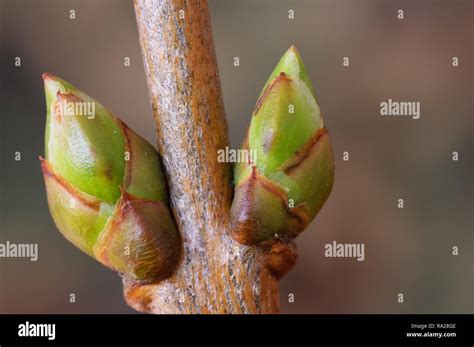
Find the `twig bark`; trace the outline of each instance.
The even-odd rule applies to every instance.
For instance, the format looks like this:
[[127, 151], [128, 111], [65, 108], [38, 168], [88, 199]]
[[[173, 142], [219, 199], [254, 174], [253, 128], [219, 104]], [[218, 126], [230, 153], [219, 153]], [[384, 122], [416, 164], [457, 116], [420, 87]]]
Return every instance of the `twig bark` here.
[[143, 285], [128, 282], [124, 283], [125, 296], [129, 305], [139, 311], [154, 313], [273, 313], [279, 310], [279, 295], [277, 281], [267, 268], [267, 249], [241, 246], [229, 238], [229, 213], [232, 196], [230, 164], [217, 162], [217, 151], [229, 145], [227, 130], [207, 2], [202, 0], [135, 0], [135, 9], [145, 69], [157, 132], [158, 143], [166, 171], [170, 190], [173, 212], [181, 234], [183, 243], [182, 259], [175, 272], [171, 277], [157, 284]]

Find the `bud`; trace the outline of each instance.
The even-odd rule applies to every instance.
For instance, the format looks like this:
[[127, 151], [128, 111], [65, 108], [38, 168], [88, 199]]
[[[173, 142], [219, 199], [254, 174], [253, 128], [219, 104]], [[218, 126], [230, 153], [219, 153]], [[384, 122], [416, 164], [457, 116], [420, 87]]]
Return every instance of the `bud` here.
[[41, 160], [50, 211], [57, 227], [66, 238], [81, 250], [130, 279], [146, 282], [156, 281], [170, 275], [179, 258], [180, 250], [180, 240], [168, 207], [167, 191], [159, 155], [154, 148], [96, 101], [61, 79], [44, 73], [47, 108], [47, 119], [45, 139], [45, 158]]
[[257, 102], [243, 148], [256, 153], [256, 160], [252, 163], [238, 163], [235, 168], [235, 195], [231, 210], [232, 235], [238, 242], [249, 245], [260, 243], [266, 241], [273, 242], [277, 239], [292, 239], [305, 229], [319, 211], [331, 192], [334, 176], [334, 161], [328, 133], [324, 125], [311, 82], [308, 77], [300, 56], [293, 45], [283, 56], [268, 80]]

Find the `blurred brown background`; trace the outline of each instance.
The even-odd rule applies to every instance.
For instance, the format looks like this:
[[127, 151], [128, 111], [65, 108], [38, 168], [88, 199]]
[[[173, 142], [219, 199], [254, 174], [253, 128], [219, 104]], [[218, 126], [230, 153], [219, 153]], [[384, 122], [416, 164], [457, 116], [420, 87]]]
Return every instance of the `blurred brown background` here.
[[[314, 83], [326, 125], [330, 131], [336, 159], [335, 189], [317, 218], [298, 240], [300, 258], [297, 266], [281, 283], [282, 311], [288, 313], [465, 313], [474, 312], [473, 165], [473, 103], [472, 38], [473, 6], [471, 1], [315, 1], [213, 0], [210, 7], [224, 98], [232, 145], [239, 146], [245, 134], [256, 99], [268, 76], [284, 51], [293, 43], [297, 46]], [[66, 79], [110, 108], [136, 131], [155, 144], [154, 129], [143, 70], [132, 1], [58, 1], [1, 1], [1, 100], [0, 241], [39, 243], [39, 261], [0, 258], [0, 313], [133, 313], [125, 304], [119, 277], [82, 253], [66, 241], [56, 229], [49, 214], [38, 157], [44, 150], [45, 105], [41, 74], [46, 71]], [[409, 117], [383, 117], [379, 115], [379, 103], [388, 99], [421, 102], [421, 119], [413, 120]], [[324, 244], [333, 242], [365, 243], [365, 261], [359, 262], [352, 258], [324, 258]], [[460, 67], [454, 68], [451, 64], [453, 55], [459, 57]], [[350, 162], [341, 161], [343, 151], [350, 151]], [[22, 162], [14, 161], [14, 151], [22, 151]], [[405, 209], [397, 209], [397, 198], [405, 199]], [[397, 20], [397, 9], [404, 9], [405, 20]], [[77, 304], [69, 304], [69, 293], [76, 293]], [[346, 56], [350, 58], [350, 67], [343, 67], [341, 59]], [[452, 151], [459, 151], [459, 162], [451, 161]], [[69, 20], [69, 9], [76, 10], [76, 20]], [[404, 304], [397, 303], [397, 293], [404, 293]], [[14, 67], [14, 59], [21, 56], [22, 67]], [[124, 57], [131, 57], [131, 67], [124, 67]], [[288, 20], [289, 9], [295, 10], [295, 20]], [[451, 248], [459, 246], [459, 256], [453, 256]], [[240, 57], [240, 67], [233, 67], [233, 59]], [[289, 293], [295, 294], [295, 303], [288, 303]]]

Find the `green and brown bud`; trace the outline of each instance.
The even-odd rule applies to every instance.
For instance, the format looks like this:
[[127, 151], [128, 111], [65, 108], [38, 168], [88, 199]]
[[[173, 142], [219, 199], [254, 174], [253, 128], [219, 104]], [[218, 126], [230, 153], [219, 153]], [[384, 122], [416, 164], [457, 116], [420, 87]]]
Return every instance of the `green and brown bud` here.
[[272, 242], [276, 239], [292, 239], [305, 229], [319, 211], [331, 192], [334, 176], [334, 161], [328, 133], [324, 125], [312, 85], [299, 54], [292, 46], [283, 56], [268, 80], [257, 102], [243, 147], [255, 154], [256, 160], [252, 163], [238, 163], [235, 168], [235, 195], [231, 210], [232, 236], [240, 243], [250, 245], [267, 241]]
[[66, 238], [80, 249], [109, 267], [121, 273], [129, 279], [146, 282], [156, 281], [170, 275], [180, 256], [180, 239], [168, 207], [167, 192], [160, 158], [155, 148], [129, 128], [100, 104], [65, 81], [48, 74], [44, 74], [47, 109], [47, 119], [45, 139], [45, 159], [41, 159], [50, 211], [57, 227]]

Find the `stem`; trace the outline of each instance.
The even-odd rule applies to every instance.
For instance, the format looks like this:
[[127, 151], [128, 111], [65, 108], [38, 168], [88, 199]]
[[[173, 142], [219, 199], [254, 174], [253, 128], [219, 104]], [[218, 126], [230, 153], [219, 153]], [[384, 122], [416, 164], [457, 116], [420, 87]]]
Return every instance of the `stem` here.
[[171, 277], [156, 284], [144, 285], [128, 282], [124, 283], [125, 296], [129, 305], [139, 311], [154, 313], [273, 313], [279, 310], [279, 295], [277, 281], [267, 268], [267, 250], [260, 247], [248, 247], [237, 244], [229, 236], [229, 214], [232, 197], [231, 168], [229, 164], [217, 162], [217, 151], [229, 145], [227, 129], [207, 2], [200, 0], [135, 0], [135, 8], [144, 64], [157, 132], [158, 143], [167, 175], [174, 215], [182, 237], [183, 251], [181, 262]]

